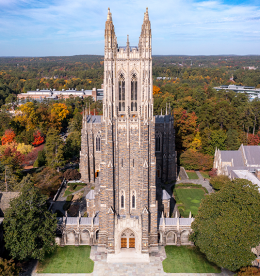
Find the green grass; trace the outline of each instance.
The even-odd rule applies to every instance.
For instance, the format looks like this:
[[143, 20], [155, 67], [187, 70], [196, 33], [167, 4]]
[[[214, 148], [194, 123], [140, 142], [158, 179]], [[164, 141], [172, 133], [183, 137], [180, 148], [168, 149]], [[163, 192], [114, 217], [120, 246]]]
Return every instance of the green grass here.
[[57, 247], [54, 253], [50, 254], [51, 255], [46, 256], [44, 260], [39, 262], [37, 269], [37, 273], [89, 273], [93, 272], [94, 262], [89, 258], [90, 254], [91, 246], [77, 246], [79, 247], [71, 246], [65, 246], [63, 247]]
[[191, 188], [178, 188], [176, 187], [174, 191], [174, 195], [176, 196], [176, 199], [178, 206], [181, 202], [181, 206], [178, 207], [179, 211], [183, 217], [189, 217], [189, 212], [190, 214], [190, 211], [193, 216], [197, 215], [199, 206], [200, 206], [201, 199], [204, 198], [205, 192], [203, 189]]
[[191, 179], [199, 179], [198, 174], [197, 176], [196, 172], [187, 172], [187, 174], [190, 180]]
[[209, 179], [210, 177], [208, 173], [209, 172], [203, 171], [205, 172], [200, 172], [203, 177]]
[[65, 191], [64, 196], [67, 196], [75, 192], [76, 192], [81, 189], [86, 185], [84, 184], [78, 184], [77, 186], [76, 184], [75, 190], [74, 188], [71, 192], [69, 185]]
[[163, 265], [164, 272], [169, 273], [220, 273], [221, 269], [214, 264], [208, 261], [204, 254], [200, 252], [198, 248], [193, 246], [174, 246], [165, 246], [165, 249], [167, 257], [162, 263]]

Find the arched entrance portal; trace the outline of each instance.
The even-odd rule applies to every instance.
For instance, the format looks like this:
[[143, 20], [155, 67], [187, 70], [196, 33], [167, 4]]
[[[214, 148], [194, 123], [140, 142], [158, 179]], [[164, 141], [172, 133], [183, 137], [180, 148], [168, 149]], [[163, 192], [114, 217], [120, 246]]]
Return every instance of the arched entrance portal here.
[[124, 231], [121, 236], [121, 248], [135, 248], [135, 237], [134, 232], [129, 229], [128, 229]]

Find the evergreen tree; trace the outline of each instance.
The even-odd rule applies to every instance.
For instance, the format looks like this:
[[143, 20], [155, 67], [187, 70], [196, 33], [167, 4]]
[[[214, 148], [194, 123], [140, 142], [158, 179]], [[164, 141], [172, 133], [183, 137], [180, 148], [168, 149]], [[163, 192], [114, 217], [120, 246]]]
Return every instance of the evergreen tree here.
[[5, 245], [10, 254], [14, 259], [21, 260], [25, 260], [30, 258], [43, 259], [45, 253], [51, 253], [55, 248], [55, 233], [57, 225], [56, 216], [47, 210], [47, 205], [46, 203], [47, 197], [41, 194], [38, 188], [34, 186], [31, 176], [25, 176], [21, 182], [22, 190], [20, 196], [14, 199], [10, 202], [10, 206], [5, 215], [4, 224], [5, 236], [4, 234]]
[[233, 129], [229, 129], [226, 134], [227, 136], [226, 142], [226, 146], [228, 150], [238, 150], [240, 146], [241, 143], [240, 142], [239, 135], [237, 131]]
[[59, 131], [51, 128], [47, 133], [45, 150], [46, 152], [46, 157], [47, 165], [55, 168], [64, 165], [65, 161], [64, 160], [64, 143], [59, 135]]

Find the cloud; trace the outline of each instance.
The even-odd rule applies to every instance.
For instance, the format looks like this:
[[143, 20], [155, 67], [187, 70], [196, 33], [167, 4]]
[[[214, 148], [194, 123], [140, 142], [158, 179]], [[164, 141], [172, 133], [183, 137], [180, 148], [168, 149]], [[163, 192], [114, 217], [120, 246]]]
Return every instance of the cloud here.
[[[137, 45], [146, 6], [149, 6], [149, 14], [152, 26], [153, 42], [153, 47], [156, 51], [155, 54], [186, 54], [199, 54], [224, 54], [227, 49], [235, 54], [252, 53], [260, 53], [256, 43], [260, 42], [259, 24], [260, 16], [260, 7], [255, 4], [230, 4], [218, 1], [172, 0], [164, 0], [161, 4], [156, 0], [132, 1], [81, 0], [0, 0], [0, 43], [6, 47], [2, 49], [2, 55], [22, 55], [22, 51], [28, 52], [41, 43], [46, 43], [45, 48], [49, 55], [52, 50], [51, 45], [56, 41], [58, 46], [62, 44], [62, 51], [66, 50], [68, 55], [77, 54], [104, 54], [99, 42], [103, 40], [107, 8], [110, 7], [119, 44], [126, 44], [126, 35], [129, 34], [131, 45]], [[18, 40], [17, 49], [13, 46], [8, 48], [8, 42], [12, 43], [13, 39]], [[39, 55], [45, 55], [43, 48], [39, 46]], [[53, 53], [59, 52], [59, 48], [53, 49]], [[78, 47], [70, 48], [71, 43]], [[25, 45], [26, 49], [18, 45]], [[16, 49], [18, 53], [10, 51]]]

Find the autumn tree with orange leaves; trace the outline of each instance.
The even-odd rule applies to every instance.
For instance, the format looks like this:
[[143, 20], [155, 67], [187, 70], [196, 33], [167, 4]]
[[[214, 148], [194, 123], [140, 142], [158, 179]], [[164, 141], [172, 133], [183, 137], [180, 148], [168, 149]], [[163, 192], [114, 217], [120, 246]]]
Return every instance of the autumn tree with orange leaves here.
[[13, 142], [15, 137], [16, 136], [14, 131], [11, 129], [7, 129], [4, 134], [2, 138], [2, 145], [4, 145], [9, 144]]

